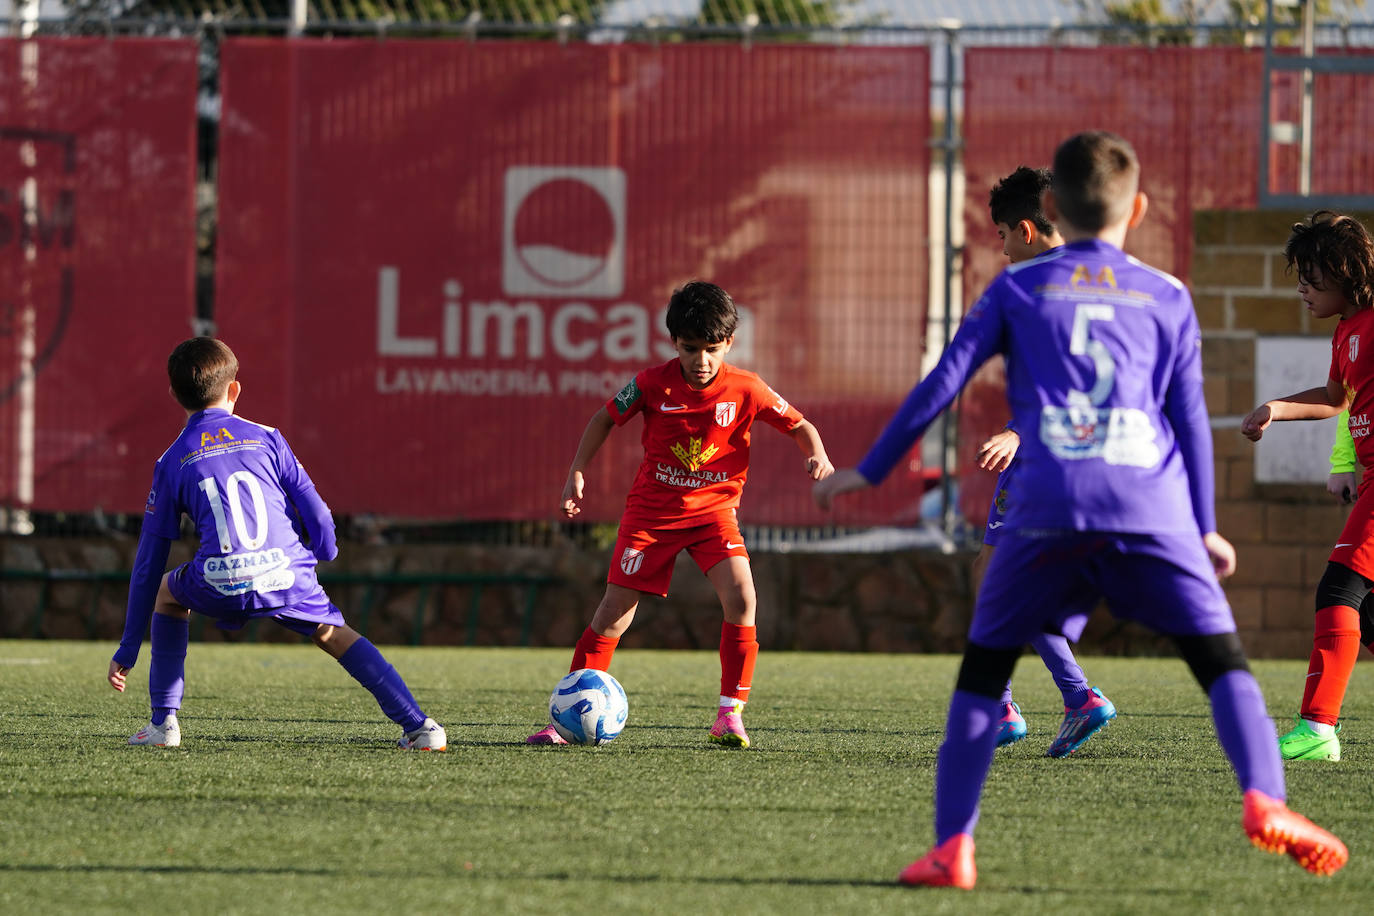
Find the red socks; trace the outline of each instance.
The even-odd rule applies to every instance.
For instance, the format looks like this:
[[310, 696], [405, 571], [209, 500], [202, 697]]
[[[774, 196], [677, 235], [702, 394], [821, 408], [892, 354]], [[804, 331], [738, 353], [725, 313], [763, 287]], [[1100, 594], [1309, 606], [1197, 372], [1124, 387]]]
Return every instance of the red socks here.
[[1316, 612], [1314, 644], [1310, 659], [1301, 710], [1304, 719], [1333, 725], [1337, 724], [1344, 695], [1360, 649], [1360, 613], [1354, 608], [1338, 605], [1322, 608]]
[[719, 653], [721, 662], [721, 697], [730, 697], [747, 703], [759, 646], [756, 637], [756, 626], [745, 627], [723, 622], [722, 626]]
[[570, 671], [588, 668], [604, 671], [608, 671], [615, 650], [619, 641], [618, 637], [612, 638], [595, 633], [589, 626], [584, 631], [576, 644]]

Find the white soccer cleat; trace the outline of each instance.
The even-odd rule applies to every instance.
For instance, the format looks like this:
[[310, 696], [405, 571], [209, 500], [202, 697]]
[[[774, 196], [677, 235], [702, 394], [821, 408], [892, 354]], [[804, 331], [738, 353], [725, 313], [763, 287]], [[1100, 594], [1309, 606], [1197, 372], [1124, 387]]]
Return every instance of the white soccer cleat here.
[[413, 731], [406, 733], [398, 742], [398, 746], [404, 749], [441, 751], [445, 751], [447, 744], [445, 729], [431, 718], [426, 718], [420, 727]]
[[161, 726], [150, 723], [146, 725], [128, 740], [129, 745], [164, 747], [178, 747], [181, 742], [179, 724], [174, 714], [169, 714]]

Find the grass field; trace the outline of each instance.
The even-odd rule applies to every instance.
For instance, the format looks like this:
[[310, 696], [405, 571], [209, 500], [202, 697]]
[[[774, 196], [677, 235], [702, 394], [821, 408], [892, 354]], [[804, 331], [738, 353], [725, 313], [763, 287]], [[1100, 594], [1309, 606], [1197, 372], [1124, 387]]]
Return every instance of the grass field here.
[[[1201, 693], [1178, 660], [1087, 659], [1085, 666], [1122, 711], [1119, 719], [1071, 759], [1042, 757], [1061, 717], [1058, 694], [1037, 659], [1024, 659], [1015, 682], [1031, 736], [999, 754], [990, 776], [977, 838], [981, 881], [974, 892], [899, 889], [892, 879], [931, 842], [933, 767], [957, 660], [953, 657], [764, 653], [747, 721], [755, 747], [742, 752], [706, 743], [719, 672], [715, 653], [622, 651], [614, 669], [630, 695], [630, 723], [620, 738], [604, 748], [530, 748], [522, 739], [542, 719], [546, 695], [567, 665], [567, 650], [387, 648], [424, 707], [449, 728], [447, 754], [408, 754], [393, 747], [399, 732], [337, 665], [312, 646], [191, 645], [181, 749], [152, 750], [124, 744], [145, 719], [147, 647], [122, 697], [103, 681], [112, 644], [0, 641], [0, 681], [5, 699], [0, 761], [0, 912], [356, 913], [413, 910], [461, 912], [756, 913], [1321, 913], [1368, 912], [1374, 885], [1374, 666], [1358, 667], [1346, 709], [1342, 763], [1288, 763], [1291, 804], [1344, 837], [1353, 861], [1335, 878], [1321, 879], [1248, 845], [1241, 830], [1238, 790], [1214, 739]], [[1297, 703], [1306, 666], [1297, 661], [1255, 663], [1273, 715], [1287, 719]]]

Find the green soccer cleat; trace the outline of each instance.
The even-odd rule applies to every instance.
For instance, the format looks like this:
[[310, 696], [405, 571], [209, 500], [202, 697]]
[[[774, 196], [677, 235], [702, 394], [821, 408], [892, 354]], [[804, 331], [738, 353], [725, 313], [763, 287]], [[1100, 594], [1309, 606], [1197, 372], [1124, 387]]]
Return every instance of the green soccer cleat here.
[[[1287, 760], [1321, 760], [1340, 761], [1340, 745], [1335, 733], [1327, 738], [1316, 734], [1300, 716], [1295, 716], [1296, 727], [1278, 739], [1281, 756]], [[1336, 728], [1337, 735], [1340, 730], [1339, 724]]]

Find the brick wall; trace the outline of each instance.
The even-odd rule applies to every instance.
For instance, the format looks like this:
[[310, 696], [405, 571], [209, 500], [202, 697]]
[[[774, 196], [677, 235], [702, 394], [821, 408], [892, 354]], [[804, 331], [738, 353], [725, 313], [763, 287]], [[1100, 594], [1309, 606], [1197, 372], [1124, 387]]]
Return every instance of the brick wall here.
[[[1315, 590], [1346, 512], [1334, 503], [1322, 484], [1256, 484], [1253, 445], [1239, 435], [1239, 419], [1256, 406], [1256, 377], [1265, 370], [1255, 360], [1256, 338], [1265, 335], [1312, 335], [1327, 340], [1334, 329], [1333, 321], [1314, 321], [1296, 298], [1296, 277], [1286, 273], [1282, 249], [1292, 225], [1306, 215], [1298, 211], [1246, 212], [1206, 211], [1194, 215], [1195, 246], [1191, 282], [1203, 335], [1203, 359], [1207, 402], [1213, 418], [1219, 529], [1237, 546], [1239, 569], [1226, 588], [1247, 649], [1254, 657], [1304, 657], [1310, 652]], [[1317, 365], [1313, 370], [1319, 378], [1325, 367]]]

